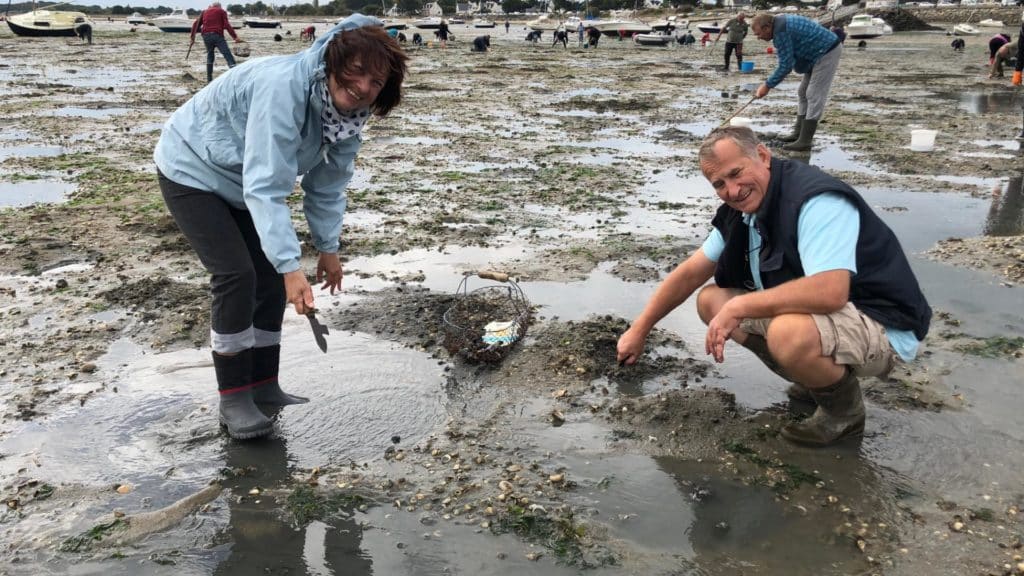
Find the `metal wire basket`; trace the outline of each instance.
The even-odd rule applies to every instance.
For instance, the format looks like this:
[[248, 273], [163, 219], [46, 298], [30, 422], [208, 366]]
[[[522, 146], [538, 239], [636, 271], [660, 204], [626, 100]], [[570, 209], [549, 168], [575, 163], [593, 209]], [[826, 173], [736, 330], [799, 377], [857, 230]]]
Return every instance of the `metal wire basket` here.
[[469, 280], [473, 275], [466, 275], [459, 284], [454, 303], [443, 314], [444, 339], [442, 344], [452, 356], [460, 355], [471, 362], [495, 363], [501, 361], [516, 343], [524, 337], [530, 320], [531, 306], [521, 288], [508, 274], [490, 271], [477, 272], [475, 277], [502, 283], [483, 286], [469, 291]]

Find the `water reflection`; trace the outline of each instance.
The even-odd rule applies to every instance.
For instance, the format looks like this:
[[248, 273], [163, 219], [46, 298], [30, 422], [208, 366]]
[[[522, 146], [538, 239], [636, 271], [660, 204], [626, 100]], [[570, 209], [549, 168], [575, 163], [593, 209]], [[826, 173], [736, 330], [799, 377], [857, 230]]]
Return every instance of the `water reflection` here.
[[957, 101], [960, 108], [971, 114], [1006, 113], [1014, 112], [1021, 108], [1021, 103], [1016, 91], [998, 91], [994, 92], [964, 92], [938, 93], [936, 96]]
[[214, 573], [219, 576], [302, 573], [323, 576], [334, 574], [372, 574], [372, 561], [361, 552], [362, 529], [350, 516], [332, 520], [330, 525], [316, 520], [298, 531], [281, 517], [279, 505], [273, 497], [248, 494], [254, 489], [263, 490], [280, 486], [290, 480], [289, 464], [285, 440], [276, 437], [260, 441], [229, 442], [226, 449], [226, 467], [239, 475], [224, 482], [229, 491], [230, 525], [226, 535], [231, 540], [229, 556], [218, 565]]
[[998, 187], [994, 188], [990, 207], [983, 233], [988, 236], [1010, 236], [1024, 233], [1024, 175], [1010, 178], [1005, 188]]

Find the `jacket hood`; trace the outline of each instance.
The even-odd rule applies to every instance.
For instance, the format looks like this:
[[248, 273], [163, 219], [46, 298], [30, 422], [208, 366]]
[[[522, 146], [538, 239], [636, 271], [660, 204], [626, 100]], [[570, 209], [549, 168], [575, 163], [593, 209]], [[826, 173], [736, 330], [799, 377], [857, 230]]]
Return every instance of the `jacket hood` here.
[[335, 35], [343, 31], [356, 29], [366, 26], [383, 26], [383, 21], [371, 16], [355, 13], [341, 21], [314, 41], [312, 45], [303, 52], [302, 60], [310, 74], [314, 76], [315, 81], [325, 77], [324, 66], [324, 54], [328, 43], [333, 39]]

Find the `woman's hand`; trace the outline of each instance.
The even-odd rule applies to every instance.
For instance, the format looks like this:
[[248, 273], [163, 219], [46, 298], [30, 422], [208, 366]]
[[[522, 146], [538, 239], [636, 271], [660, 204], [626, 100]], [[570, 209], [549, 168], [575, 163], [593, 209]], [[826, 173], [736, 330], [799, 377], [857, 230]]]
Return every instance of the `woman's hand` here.
[[304, 315], [314, 310], [314, 300], [312, 290], [302, 270], [301, 269], [283, 274], [284, 279], [287, 303], [294, 305], [297, 314]]
[[318, 260], [316, 274], [316, 278], [317, 282], [323, 282], [322, 289], [330, 288], [330, 292], [333, 296], [335, 290], [341, 290], [343, 272], [341, 263], [336, 253], [328, 253], [320, 252]]

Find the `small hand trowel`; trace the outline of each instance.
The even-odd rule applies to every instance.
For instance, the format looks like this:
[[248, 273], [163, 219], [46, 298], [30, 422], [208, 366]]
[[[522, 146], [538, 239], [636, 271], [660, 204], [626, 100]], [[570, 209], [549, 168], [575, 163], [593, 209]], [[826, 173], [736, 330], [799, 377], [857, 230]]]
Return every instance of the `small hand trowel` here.
[[329, 335], [329, 329], [318, 321], [315, 315], [317, 310], [310, 310], [306, 314], [313, 332], [316, 343], [322, 352], [327, 353], [327, 343], [324, 337], [325, 335]]

